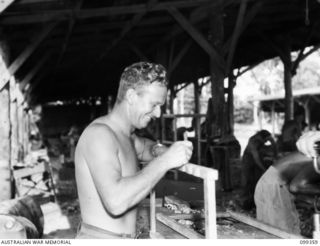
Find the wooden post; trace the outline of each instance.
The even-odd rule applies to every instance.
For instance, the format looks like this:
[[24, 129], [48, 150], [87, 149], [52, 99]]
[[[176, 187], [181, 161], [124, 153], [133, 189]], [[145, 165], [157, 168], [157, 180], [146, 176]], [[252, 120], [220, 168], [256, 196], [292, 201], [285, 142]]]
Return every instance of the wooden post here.
[[228, 99], [227, 103], [228, 109], [228, 134], [233, 135], [234, 133], [234, 100], [233, 89], [235, 85], [235, 78], [232, 71], [229, 73], [228, 82]]
[[273, 100], [271, 108], [271, 115], [272, 131], [272, 135], [274, 138], [275, 134], [275, 103]]
[[292, 120], [294, 116], [294, 102], [292, 88], [292, 69], [293, 65], [291, 55], [291, 41], [290, 43], [291, 38], [288, 34], [283, 41], [282, 39], [282, 44], [284, 45], [280, 57], [283, 63], [284, 67], [284, 78], [285, 98], [285, 121]]
[[216, 216], [216, 207], [215, 186], [215, 180], [211, 178], [208, 178], [204, 179], [204, 197], [205, 205], [204, 203], [205, 211], [205, 234], [206, 238], [217, 238]]
[[156, 233], [156, 197], [155, 190], [153, 189], [150, 194], [150, 232], [152, 233]]
[[305, 102], [304, 101], [303, 105], [305, 112], [305, 120], [308, 126], [308, 129], [311, 130], [310, 125], [311, 121], [310, 123], [310, 108], [309, 101], [310, 101], [308, 97]]
[[9, 88], [8, 84], [0, 90], [0, 117], [1, 121], [0, 128], [0, 158], [0, 201], [6, 200], [11, 198], [11, 181], [10, 158], [10, 129], [10, 101]]
[[200, 115], [199, 117], [198, 114], [200, 113], [200, 109], [199, 90], [199, 81], [196, 79], [195, 78], [194, 85], [194, 90], [195, 108], [194, 113], [197, 114], [197, 116], [194, 116], [194, 119], [191, 119], [195, 121], [195, 136], [196, 142], [197, 160], [197, 164], [200, 165], [201, 165], [201, 145], [200, 138], [201, 140], [200, 122]]
[[[221, 54], [216, 54], [210, 53], [210, 73], [211, 77], [212, 89], [212, 107], [213, 111], [211, 114], [214, 116], [210, 119], [213, 121], [209, 123], [212, 129], [212, 135], [209, 137], [223, 136], [225, 133], [225, 126], [224, 118], [225, 110], [224, 87], [224, 81], [225, 75], [220, 63], [219, 65], [216, 61], [222, 58]], [[223, 1], [219, 0], [217, 5], [214, 9], [208, 8], [208, 14], [210, 30], [210, 41], [213, 47], [216, 47], [217, 51], [222, 50], [223, 41], [224, 37], [223, 20]], [[219, 58], [216, 57], [219, 56]]]

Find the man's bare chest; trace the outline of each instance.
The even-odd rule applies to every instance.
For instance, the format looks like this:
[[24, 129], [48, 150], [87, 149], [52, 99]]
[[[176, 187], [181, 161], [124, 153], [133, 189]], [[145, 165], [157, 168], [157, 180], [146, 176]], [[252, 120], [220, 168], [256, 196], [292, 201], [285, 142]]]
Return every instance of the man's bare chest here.
[[122, 176], [127, 176], [135, 174], [138, 170], [138, 164], [137, 155], [133, 144], [131, 140], [130, 139], [122, 138], [121, 140], [120, 138], [119, 150], [118, 155], [121, 166], [122, 172]]

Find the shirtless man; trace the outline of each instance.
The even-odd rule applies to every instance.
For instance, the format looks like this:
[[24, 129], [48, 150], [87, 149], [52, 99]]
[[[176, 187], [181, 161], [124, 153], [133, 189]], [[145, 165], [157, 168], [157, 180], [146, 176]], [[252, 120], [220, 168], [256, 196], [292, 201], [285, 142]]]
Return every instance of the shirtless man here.
[[[192, 144], [188, 141], [182, 141], [176, 142], [161, 155], [157, 157], [158, 146], [152, 141], [135, 135], [134, 130], [146, 127], [151, 119], [160, 117], [161, 111], [160, 107], [165, 103], [167, 92], [166, 70], [161, 65], [143, 62], [139, 62], [126, 68], [121, 77], [116, 103], [111, 113], [95, 120], [84, 130], [78, 142], [75, 155], [75, 164], [76, 178], [82, 219], [81, 228], [76, 238], [135, 238], [136, 230], [137, 204], [148, 195], [151, 190], [169, 169], [177, 168], [188, 162], [192, 153]], [[149, 161], [148, 165], [141, 170], [138, 170], [138, 161]]]

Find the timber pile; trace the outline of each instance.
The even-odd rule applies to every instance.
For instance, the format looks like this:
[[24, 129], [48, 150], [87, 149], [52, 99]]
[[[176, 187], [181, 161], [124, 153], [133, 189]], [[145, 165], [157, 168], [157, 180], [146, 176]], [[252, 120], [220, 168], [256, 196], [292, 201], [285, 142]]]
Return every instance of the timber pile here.
[[26, 196], [18, 199], [8, 200], [4, 201], [0, 203], [0, 214], [2, 215], [1, 219], [0, 236], [4, 235], [7, 233], [12, 236], [16, 238], [23, 238], [23, 231], [25, 233], [26, 238], [41, 238], [42, 234], [43, 234], [44, 222], [43, 214], [40, 206], [38, 202], [35, 198], [30, 196]]

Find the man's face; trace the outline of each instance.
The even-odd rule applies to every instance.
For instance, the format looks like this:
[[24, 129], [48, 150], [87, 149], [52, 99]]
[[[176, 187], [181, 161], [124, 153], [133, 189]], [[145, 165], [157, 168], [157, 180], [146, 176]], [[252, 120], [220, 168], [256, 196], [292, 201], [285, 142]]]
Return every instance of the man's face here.
[[161, 114], [161, 107], [165, 102], [167, 94], [167, 88], [160, 84], [155, 82], [149, 85], [143, 86], [142, 88], [136, 89], [136, 95], [132, 109], [133, 114], [131, 114], [133, 122], [136, 128], [140, 129], [146, 127], [152, 118], [159, 118]]

